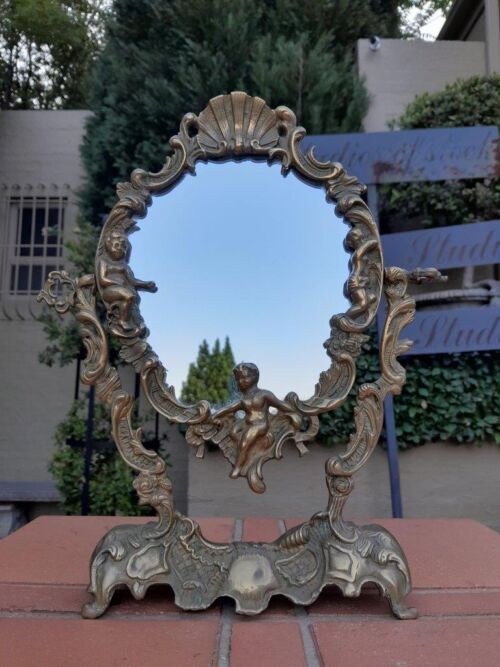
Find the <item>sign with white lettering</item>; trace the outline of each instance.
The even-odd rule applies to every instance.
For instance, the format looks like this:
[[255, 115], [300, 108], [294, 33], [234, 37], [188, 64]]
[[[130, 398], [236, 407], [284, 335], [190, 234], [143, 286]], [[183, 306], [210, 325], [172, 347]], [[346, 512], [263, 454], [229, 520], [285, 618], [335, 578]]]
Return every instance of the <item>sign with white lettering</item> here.
[[499, 132], [496, 126], [476, 126], [463, 128], [447, 128], [370, 133], [305, 136], [303, 144], [308, 148], [315, 146], [315, 156], [319, 159], [341, 162], [348, 174], [355, 176], [365, 184], [474, 178], [492, 177], [500, 173], [498, 144]]
[[458, 307], [446, 309], [423, 311], [417, 312], [415, 321], [405, 328], [403, 337], [414, 341], [413, 347], [409, 350], [409, 354], [451, 353], [485, 350], [500, 349], [500, 308], [493, 306], [481, 306], [479, 307]]
[[419, 267], [434, 267], [441, 269], [469, 266], [476, 266], [500, 263], [500, 220], [483, 222], [382, 235], [384, 257], [386, 266], [396, 265], [409, 270]]

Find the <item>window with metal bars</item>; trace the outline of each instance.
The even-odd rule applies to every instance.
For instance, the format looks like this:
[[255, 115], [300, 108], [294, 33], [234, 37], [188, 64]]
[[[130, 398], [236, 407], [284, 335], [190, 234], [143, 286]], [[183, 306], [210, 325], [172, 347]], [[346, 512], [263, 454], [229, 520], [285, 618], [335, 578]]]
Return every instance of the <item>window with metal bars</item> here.
[[7, 206], [8, 231], [7, 246], [4, 254], [5, 262], [3, 281], [3, 294], [12, 297], [36, 295], [42, 287], [48, 274], [52, 271], [63, 267], [63, 238], [67, 198], [59, 196], [34, 197], [10, 197]]

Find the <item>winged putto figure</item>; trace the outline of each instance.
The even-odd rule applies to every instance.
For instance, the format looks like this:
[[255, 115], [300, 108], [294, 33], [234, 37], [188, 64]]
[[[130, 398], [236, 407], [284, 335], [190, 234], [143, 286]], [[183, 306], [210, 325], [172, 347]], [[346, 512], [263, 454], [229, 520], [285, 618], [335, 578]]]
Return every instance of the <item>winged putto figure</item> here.
[[234, 465], [230, 477], [234, 479], [240, 476], [247, 477], [249, 485], [255, 492], [260, 493], [266, 491], [262, 476], [262, 464], [271, 458], [281, 458], [282, 445], [288, 440], [293, 440], [301, 456], [308, 451], [302, 441], [315, 435], [310, 430], [317, 430], [317, 418], [305, 420], [292, 405], [277, 398], [273, 392], [258, 387], [259, 371], [255, 364], [245, 362], [239, 364], [232, 370], [239, 393], [237, 399], [225, 406], [212, 412], [205, 422], [190, 426], [186, 434], [187, 443], [198, 447], [198, 456], [203, 456], [205, 441], [211, 441], [219, 446], [225, 456]]
[[102, 291], [102, 297], [107, 307], [109, 324], [112, 331], [123, 337], [134, 337], [140, 335], [144, 329], [144, 325], [138, 311], [138, 290], [157, 292], [157, 285], [152, 281], [145, 281], [137, 279], [128, 265], [131, 248], [126, 234], [120, 230], [112, 230], [105, 239], [106, 254], [102, 255], [97, 262], [98, 276]]

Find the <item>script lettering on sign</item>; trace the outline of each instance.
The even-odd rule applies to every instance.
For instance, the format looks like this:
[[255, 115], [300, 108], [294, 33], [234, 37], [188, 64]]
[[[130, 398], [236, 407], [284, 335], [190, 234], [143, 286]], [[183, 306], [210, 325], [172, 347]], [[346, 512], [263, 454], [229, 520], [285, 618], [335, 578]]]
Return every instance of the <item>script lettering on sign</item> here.
[[354, 175], [366, 184], [418, 181], [430, 181], [494, 176], [498, 169], [497, 144], [499, 135], [496, 126], [478, 126], [463, 128], [448, 128], [355, 134], [321, 135], [306, 137], [303, 142], [307, 148], [314, 146], [316, 158], [341, 162], [348, 173]]
[[473, 307], [456, 308], [418, 312], [414, 322], [405, 329], [405, 336], [414, 341], [414, 344], [407, 354], [454, 353], [472, 351], [500, 349], [500, 308], [491, 306]]
[[457, 267], [486, 265], [500, 263], [500, 220], [475, 223], [384, 235], [382, 239], [386, 265], [397, 265], [412, 271], [415, 267], [432, 266], [441, 269]]

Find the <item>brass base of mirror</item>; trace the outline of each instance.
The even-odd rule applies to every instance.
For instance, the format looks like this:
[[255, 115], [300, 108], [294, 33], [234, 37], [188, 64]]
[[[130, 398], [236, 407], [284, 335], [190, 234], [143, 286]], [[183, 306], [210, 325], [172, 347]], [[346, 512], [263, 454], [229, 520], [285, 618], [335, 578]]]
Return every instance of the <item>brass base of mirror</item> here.
[[388, 531], [376, 525], [357, 526], [353, 523], [340, 521], [331, 524], [327, 513], [320, 513], [298, 527], [293, 528], [271, 543], [234, 542], [227, 544], [212, 543], [203, 537], [199, 527], [192, 519], [177, 514], [170, 530], [165, 534], [157, 530], [157, 524], [117, 526], [108, 532], [96, 547], [91, 561], [91, 583], [89, 587], [93, 600], [82, 608], [84, 618], [97, 618], [107, 610], [115, 589], [128, 587], [135, 599], [142, 599], [152, 584], [169, 584], [175, 592], [175, 604], [186, 610], [205, 610], [222, 596], [235, 600], [237, 613], [249, 615], [259, 614], [266, 609], [272, 596], [281, 594], [297, 604], [308, 605], [315, 601], [325, 586], [336, 585], [346, 597], [358, 597], [366, 583], [374, 583], [387, 599], [395, 616], [401, 619], [415, 619], [418, 611], [404, 604], [404, 599], [411, 587], [408, 565], [400, 545]]

